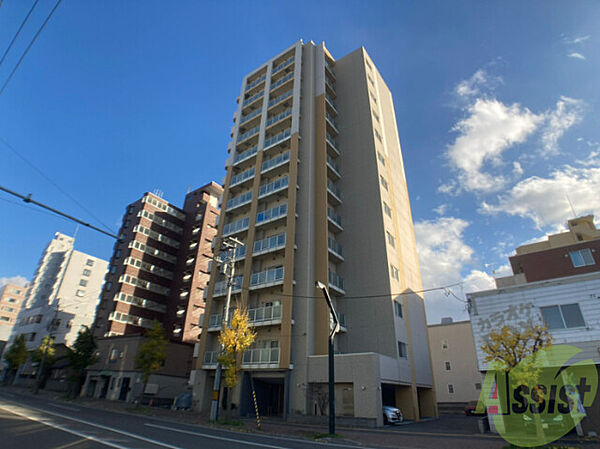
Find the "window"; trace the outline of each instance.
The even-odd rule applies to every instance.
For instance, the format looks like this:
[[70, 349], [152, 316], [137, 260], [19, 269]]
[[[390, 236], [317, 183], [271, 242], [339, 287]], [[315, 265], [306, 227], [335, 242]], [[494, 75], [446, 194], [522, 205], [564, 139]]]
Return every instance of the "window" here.
[[85, 291], [80, 289], [79, 288], [76, 292], [76, 295], [79, 297], [83, 297], [85, 295]]
[[88, 281], [84, 279], [81, 279], [79, 285], [84, 287], [87, 286]]
[[442, 350], [444, 350], [448, 349], [448, 341], [447, 339], [443, 339], [442, 342]]
[[407, 358], [408, 356], [407, 349], [407, 345], [404, 343], [400, 341], [398, 341], [398, 349], [399, 357], [402, 358]]
[[86, 264], [86, 265], [92, 267], [90, 266], [94, 266], [94, 260], [92, 259], [87, 259]]
[[117, 258], [121, 257], [121, 253], [122, 253], [121, 249], [119, 249], [115, 251], [115, 256], [113, 257]]
[[134, 210], [134, 206], [129, 206], [128, 208], [128, 212], [126, 213], [131, 214], [132, 214]]
[[373, 111], [373, 115], [375, 119], [379, 124], [380, 121], [379, 116], [374, 112]]
[[113, 265], [110, 270], [111, 275], [112, 274], [115, 274], [117, 270], [117, 267]]
[[2, 307], [3, 312], [4, 311], [11, 312], [11, 313], [17, 311], [12, 307], [4, 306], [6, 307]]
[[383, 166], [387, 165], [386, 164], [385, 157], [379, 152], [377, 152], [378, 159]]
[[448, 393], [450, 394], [454, 394], [454, 389], [453, 384], [448, 384]]
[[366, 64], [368, 67], [368, 68], [372, 70], [372, 66], [371, 65], [367, 59], [365, 59]]
[[119, 355], [119, 350], [117, 349], [112, 349], [109, 356], [109, 361], [112, 362], [116, 361]]
[[127, 219], [124, 222], [123, 227], [125, 227], [125, 228], [129, 227], [131, 222], [129, 221], [131, 220]]
[[395, 266], [391, 265], [390, 264], [391, 274], [393, 279], [398, 280], [399, 280], [399, 272], [397, 268]]
[[475, 383], [475, 389], [477, 390], [481, 390], [481, 383]]
[[11, 292], [10, 293], [14, 294], [19, 295], [23, 292], [22, 291], [18, 289], [11, 289]]
[[541, 307], [540, 309], [545, 322], [549, 329], [558, 329], [569, 328], [584, 327], [585, 323], [578, 303], [572, 303], [574, 304], [554, 305], [556, 306]]
[[29, 341], [34, 341], [36, 337], [36, 333], [35, 332], [30, 334], [29, 335]]
[[18, 301], [14, 298], [9, 298], [8, 297], [7, 302], [11, 303], [15, 303]]
[[9, 322], [10, 322], [10, 318], [5, 316], [0, 316], [0, 321]]
[[377, 139], [381, 142], [382, 142], [382, 138], [380, 134], [379, 134], [377, 130], [374, 131], [374, 132]]
[[391, 208], [386, 204], [388, 203], [383, 202], [383, 206], [385, 214], [389, 216], [390, 218], [392, 217], [392, 213]]
[[395, 247], [395, 241], [394, 237], [390, 233], [386, 231], [388, 244], [393, 247]]
[[401, 318], [403, 317], [403, 312], [402, 305], [398, 302], [394, 302], [395, 313], [396, 315], [397, 316]]
[[368, 80], [371, 84], [372, 85], [374, 86], [374, 82], [372, 78], [368, 75], [367, 76]]
[[451, 371], [451, 365], [450, 361], [445, 361], [444, 364], [445, 371]]
[[380, 176], [380, 180], [383, 187], [387, 190], [388, 190], [388, 184], [384, 177], [382, 176]]
[[84, 269], [83, 271], [83, 275], [89, 277], [91, 274], [91, 270], [87, 269]]
[[110, 291], [112, 287], [112, 282], [107, 282], [109, 283], [106, 283], [105, 289], [108, 291]]
[[574, 267], [579, 267], [591, 265], [595, 265], [595, 262], [590, 249], [584, 249], [577, 251], [573, 251], [569, 253]]
[[371, 91], [370, 94], [370, 95], [372, 99], [376, 104], [377, 102], [377, 100], [375, 96]]

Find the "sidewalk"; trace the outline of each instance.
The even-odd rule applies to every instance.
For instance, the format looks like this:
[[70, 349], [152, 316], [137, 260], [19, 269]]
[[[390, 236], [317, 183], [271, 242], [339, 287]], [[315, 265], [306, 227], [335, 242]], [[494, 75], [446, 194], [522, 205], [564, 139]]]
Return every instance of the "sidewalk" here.
[[[238, 432], [249, 432], [314, 440], [316, 438], [336, 444], [355, 446], [421, 449], [444, 447], [450, 449], [500, 449], [510, 445], [500, 437], [493, 434], [480, 434], [477, 430], [477, 418], [454, 415], [442, 415], [440, 419], [380, 428], [361, 428], [337, 426], [336, 431], [340, 438], [327, 438], [328, 429], [327, 422], [322, 425], [292, 423], [277, 418], [261, 418], [261, 429], [257, 430], [256, 419], [246, 418], [237, 421], [242, 425], [225, 425], [210, 423], [206, 414], [194, 411], [171, 410], [145, 406], [138, 407], [130, 403], [84, 398], [66, 399], [64, 394], [41, 390], [36, 397], [73, 404], [84, 407], [129, 414], [142, 415], [167, 421], [230, 430]], [[566, 441], [561, 440], [560, 444], [567, 444], [571, 447], [600, 447], [598, 440], [585, 442], [570, 438]], [[0, 389], [9, 393], [36, 396], [28, 389], [9, 386]]]

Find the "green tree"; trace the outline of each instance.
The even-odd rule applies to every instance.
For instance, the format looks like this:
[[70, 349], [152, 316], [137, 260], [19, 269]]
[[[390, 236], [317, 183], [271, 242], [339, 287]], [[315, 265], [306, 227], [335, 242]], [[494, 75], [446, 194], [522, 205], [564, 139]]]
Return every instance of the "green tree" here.
[[164, 364], [166, 360], [166, 348], [168, 342], [164, 334], [163, 328], [159, 321], [154, 319], [153, 327], [146, 332], [144, 340], [140, 346], [135, 360], [136, 368], [142, 371], [143, 388], [140, 397], [140, 403], [143, 396], [149, 379], [151, 375], [159, 370]]
[[[26, 340], [24, 335], [19, 335], [14, 341], [12, 345], [7, 349], [5, 353], [4, 358], [8, 366], [7, 367], [8, 372], [15, 375], [14, 379], [16, 382], [16, 374], [21, 365], [22, 365], [26, 362], [29, 355], [26, 345]], [[9, 379], [5, 378], [5, 382]]]
[[[223, 347], [223, 352], [217, 359], [225, 371], [225, 382], [230, 391], [238, 384], [240, 367], [239, 364], [243, 352], [251, 346], [256, 337], [256, 333], [251, 329], [249, 316], [247, 310], [238, 308], [234, 311], [230, 326], [224, 325], [219, 337], [219, 341]], [[231, 394], [227, 395], [226, 419], [229, 420], [229, 416], [231, 399]]]
[[39, 372], [37, 380], [34, 388], [34, 392], [37, 393], [38, 389], [43, 387], [45, 385], [46, 379], [51, 367], [53, 366], [56, 361], [54, 342], [55, 342], [54, 338], [48, 335], [43, 338], [42, 342], [38, 348], [31, 352], [31, 357], [32, 361], [37, 362]]
[[72, 371], [71, 378], [71, 395], [77, 397], [85, 380], [87, 367], [95, 363], [97, 360], [96, 352], [97, 346], [96, 342], [89, 327], [85, 326], [82, 330], [80, 330], [72, 348], [68, 348], [68, 357], [69, 365]]

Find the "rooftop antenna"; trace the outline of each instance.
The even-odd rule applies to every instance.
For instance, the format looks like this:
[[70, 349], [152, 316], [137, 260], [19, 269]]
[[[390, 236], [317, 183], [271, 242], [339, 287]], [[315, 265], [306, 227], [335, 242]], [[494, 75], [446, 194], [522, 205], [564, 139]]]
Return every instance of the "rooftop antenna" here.
[[160, 198], [163, 198], [163, 191], [157, 188], [158, 189], [154, 189], [153, 194]]
[[566, 192], [565, 195], [567, 199], [570, 206], [571, 210], [573, 214], [573, 218], [577, 218], [577, 215], [573, 205], [568, 194]]

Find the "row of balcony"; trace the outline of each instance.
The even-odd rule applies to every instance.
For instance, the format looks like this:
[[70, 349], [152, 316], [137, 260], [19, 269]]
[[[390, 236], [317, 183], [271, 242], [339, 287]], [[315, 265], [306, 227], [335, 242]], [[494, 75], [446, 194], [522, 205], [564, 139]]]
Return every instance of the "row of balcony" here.
[[235, 197], [234, 197], [227, 202], [226, 209], [228, 211], [249, 203], [252, 201], [252, 191], [248, 191], [246, 192]]
[[[269, 324], [276, 324], [281, 322], [282, 314], [282, 308], [281, 304], [274, 305], [248, 309], [249, 323], [253, 326], [257, 326]], [[211, 314], [209, 321], [209, 330], [216, 330], [222, 328], [223, 314]], [[228, 321], [230, 325], [233, 313], [230, 312]]]
[[261, 114], [262, 110], [263, 109], [259, 108], [255, 110], [251, 112], [251, 113], [241, 117], [240, 120], [240, 125], [255, 117], [260, 114]]
[[[255, 241], [253, 247], [253, 255], [258, 255], [284, 248], [286, 243], [286, 233], [282, 233], [260, 240]], [[244, 245], [239, 247], [234, 251], [233, 258], [235, 260], [239, 260], [245, 257], [247, 252], [247, 247]], [[221, 258], [227, 257], [226, 256], [225, 252], [221, 253]]]
[[[278, 267], [270, 268], [263, 271], [251, 274], [250, 283], [250, 289], [264, 288], [273, 285], [282, 284], [284, 277], [284, 269], [283, 265]], [[224, 296], [227, 292], [228, 285], [227, 284], [227, 280], [223, 280], [215, 283], [215, 289], [214, 287], [213, 297]], [[239, 275], [234, 277], [232, 284], [232, 293], [240, 292], [242, 288], [243, 276]]]
[[266, 79], [266, 75], [267, 74], [263, 75], [251, 83], [247, 84], [245, 90], [246, 91], [247, 91], [256, 86], [262, 82]]
[[289, 182], [289, 176], [286, 175], [285, 177], [277, 179], [273, 181], [266, 184], [261, 185], [259, 189], [259, 198], [263, 198], [269, 195], [288, 188]]
[[249, 179], [253, 178], [255, 174], [255, 169], [256, 168], [252, 167], [251, 168], [237, 175], [232, 176], [230, 182], [230, 187], [240, 184]]
[[329, 286], [331, 287], [338, 291], [340, 293], [345, 294], [344, 285], [344, 279], [336, 273], [331, 271], [330, 270], [328, 276]]
[[153, 256], [171, 263], [175, 263], [177, 260], [176, 256], [161, 250], [152, 247], [148, 245], [142, 243], [136, 240], [134, 240], [129, 242], [128, 247], [136, 249], [146, 254]]
[[269, 108], [292, 96], [293, 94], [293, 90], [291, 89], [284, 93], [274, 98], [269, 101], [268, 106]]
[[[259, 348], [255, 349], [249, 349], [244, 351], [242, 363], [242, 367], [247, 367], [263, 365], [278, 365], [280, 356], [280, 348]], [[216, 351], [206, 351], [204, 355], [204, 366], [216, 366], [219, 353]]]
[[270, 159], [266, 160], [262, 163], [261, 169], [261, 173], [264, 173], [274, 168], [282, 165], [286, 163], [290, 160], [290, 150], [280, 154]]
[[288, 66], [294, 62], [294, 56], [292, 56], [278, 65], [273, 67], [272, 72], [273, 75], [282, 69]]
[[[280, 133], [265, 140], [263, 145], [263, 149], [266, 149], [279, 143], [290, 137], [291, 133], [291, 129], [289, 128]], [[236, 165], [251, 158], [258, 153], [258, 145], [256, 145], [251, 148], [235, 155], [233, 161], [234, 165]]]
[[243, 107], [244, 107], [252, 103], [263, 96], [264, 94], [264, 90], [248, 98], [243, 101]]
[[260, 129], [260, 126], [257, 126], [240, 135], [238, 135], [237, 139], [237, 143], [239, 143], [259, 133]]
[[284, 119], [292, 115], [292, 109], [290, 108], [270, 118], [265, 122], [267, 127]]
[[240, 163], [252, 157], [256, 154], [258, 150], [258, 146], [257, 145], [241, 153], [236, 154], [234, 157], [234, 164]]

